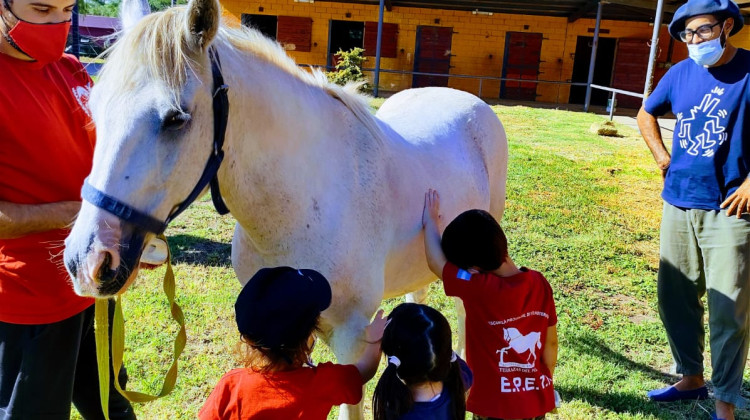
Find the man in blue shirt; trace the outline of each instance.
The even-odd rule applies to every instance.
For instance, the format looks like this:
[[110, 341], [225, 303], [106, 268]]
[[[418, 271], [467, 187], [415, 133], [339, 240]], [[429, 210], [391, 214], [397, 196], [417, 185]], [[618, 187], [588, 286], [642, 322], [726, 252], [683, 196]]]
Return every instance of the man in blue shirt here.
[[[672, 386], [648, 392], [653, 401], [670, 401], [708, 398], [708, 393], [703, 375], [704, 330], [702, 296], [708, 294], [712, 380], [716, 405], [715, 418], [734, 419], [734, 408], [746, 404], [740, 394], [743, 371], [748, 352], [750, 317], [750, 183], [750, 52], [732, 45], [728, 38], [742, 29], [743, 21], [737, 5], [732, 0], [690, 0], [677, 10], [669, 27], [671, 36], [687, 44], [690, 58], [671, 67], [641, 108], [637, 118], [641, 132], [656, 161], [664, 181], [658, 290], [659, 312], [667, 333], [677, 372], [683, 375], [681, 380]], [[671, 156], [664, 145], [656, 118], [670, 111], [676, 116]]]

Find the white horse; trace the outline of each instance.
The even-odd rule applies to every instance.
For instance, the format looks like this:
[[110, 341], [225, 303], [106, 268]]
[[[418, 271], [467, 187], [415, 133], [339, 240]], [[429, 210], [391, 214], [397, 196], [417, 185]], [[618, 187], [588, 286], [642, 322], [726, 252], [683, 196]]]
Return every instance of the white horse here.
[[[214, 85], [211, 54], [218, 55], [230, 105], [224, 150], [226, 155], [216, 177], [225, 203], [237, 221], [232, 244], [232, 263], [239, 280], [244, 283], [260, 267], [283, 265], [314, 268], [330, 279], [334, 302], [323, 314], [324, 336], [341, 364], [355, 361], [361, 349], [361, 334], [383, 299], [416, 290], [435, 280], [425, 261], [421, 221], [424, 193], [429, 187], [441, 191], [443, 215], [448, 220], [467, 208], [485, 208], [499, 219], [504, 208], [507, 155], [506, 134], [497, 117], [485, 103], [468, 93], [442, 88], [409, 89], [387, 100], [373, 117], [363, 99], [351, 91], [328, 83], [323, 75], [300, 70], [278, 44], [251, 30], [227, 28], [219, 25], [219, 3], [215, 0], [191, 0], [190, 5], [144, 16], [138, 23], [124, 22], [123, 28], [129, 28], [115, 44], [92, 92], [89, 105], [97, 128], [98, 141], [88, 185], [120, 203], [107, 207], [122, 218], [86, 201], [66, 242], [65, 261], [78, 294], [104, 297], [124, 291], [136, 276], [139, 259], [154, 230], [126, 218], [114, 208], [123, 205], [161, 221], [170, 219], [176, 205], [184, 201], [198, 181], [212, 151]], [[342, 417], [360, 417], [360, 411], [342, 407]]]
[[535, 347], [541, 350], [541, 333], [533, 331], [525, 335], [521, 334], [517, 328], [503, 328], [504, 338], [509, 345], [506, 347], [497, 351], [497, 352], [501, 353], [501, 368], [502, 366], [502, 356], [507, 350], [512, 349], [518, 354], [520, 355], [528, 351], [530, 355], [527, 357], [527, 361], [532, 367], [537, 358]]

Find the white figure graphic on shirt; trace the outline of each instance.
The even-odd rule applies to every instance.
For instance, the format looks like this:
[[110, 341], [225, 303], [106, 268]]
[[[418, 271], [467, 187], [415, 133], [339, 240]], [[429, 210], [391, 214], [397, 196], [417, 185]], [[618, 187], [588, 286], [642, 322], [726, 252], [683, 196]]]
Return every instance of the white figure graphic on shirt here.
[[[499, 368], [507, 367], [533, 368], [537, 359], [536, 350], [541, 348], [541, 332], [531, 332], [527, 335], [523, 335], [515, 328], [503, 328], [504, 338], [508, 346], [495, 352], [500, 354]], [[529, 351], [525, 364], [504, 361], [504, 357], [509, 349], [512, 349], [519, 355]]]
[[[686, 149], [686, 153], [692, 156], [712, 157], [716, 151], [716, 146], [724, 143], [727, 139], [729, 134], [725, 132], [726, 127], [721, 122], [729, 115], [725, 109], [718, 109], [721, 102], [721, 97], [724, 93], [724, 89], [716, 87], [710, 93], [705, 94], [700, 104], [691, 108], [689, 116], [678, 113], [677, 118], [679, 123], [675, 130], [681, 148]], [[696, 120], [701, 118], [705, 120], [702, 127], [694, 127]]]

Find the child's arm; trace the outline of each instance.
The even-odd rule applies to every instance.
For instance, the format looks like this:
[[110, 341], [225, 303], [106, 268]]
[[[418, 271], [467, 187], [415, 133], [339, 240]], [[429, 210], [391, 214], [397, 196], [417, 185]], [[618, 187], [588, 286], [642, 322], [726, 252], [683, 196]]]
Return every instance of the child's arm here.
[[438, 226], [439, 214], [439, 196], [436, 190], [429, 189], [425, 196], [425, 201], [422, 218], [424, 231], [424, 241], [427, 261], [430, 269], [437, 277], [442, 279], [443, 269], [447, 261], [441, 247], [441, 239]]
[[558, 352], [558, 337], [557, 332], [556, 325], [548, 327], [547, 332], [545, 347], [542, 355], [542, 359], [544, 363], [547, 367], [550, 373], [551, 377], [555, 378], [554, 377], [554, 372], [557, 360]]
[[363, 383], [367, 382], [375, 375], [380, 360], [381, 350], [380, 346], [383, 334], [387, 321], [383, 316], [384, 311], [381, 309], [376, 314], [374, 319], [371, 324], [366, 327], [365, 332], [365, 336], [366, 346], [360, 358], [355, 364], [362, 377]]

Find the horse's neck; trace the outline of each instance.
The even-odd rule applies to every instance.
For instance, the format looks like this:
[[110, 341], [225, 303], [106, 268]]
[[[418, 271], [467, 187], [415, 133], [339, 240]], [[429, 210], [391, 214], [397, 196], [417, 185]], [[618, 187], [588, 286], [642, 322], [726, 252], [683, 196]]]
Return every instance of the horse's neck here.
[[[230, 87], [231, 97], [230, 110], [232, 117], [229, 136], [235, 141], [230, 147], [236, 148], [239, 153], [262, 151], [266, 157], [275, 153], [288, 154], [289, 150], [310, 147], [326, 147], [332, 142], [330, 126], [336, 122], [342, 123], [339, 104], [319, 88], [310, 85], [293, 75], [262, 59], [244, 59], [236, 58], [231, 64], [227, 77]], [[344, 120], [351, 116], [343, 116]]]
[[[283, 230], [308, 223], [310, 209], [322, 204], [332, 193], [332, 186], [350, 193], [357, 187], [349, 188], [358, 178], [358, 161], [365, 159], [362, 144], [373, 144], [372, 133], [363, 126], [354, 113], [319, 87], [311, 86], [306, 82], [266, 61], [249, 59], [243, 62], [238, 58], [225, 64], [226, 81], [230, 86], [230, 118], [227, 136], [226, 157], [219, 177], [230, 208], [240, 209], [235, 216], [251, 236], [273, 240], [272, 236], [285, 234]], [[269, 226], [276, 226], [275, 232], [261, 231]], [[253, 225], [258, 231], [254, 236]]]

